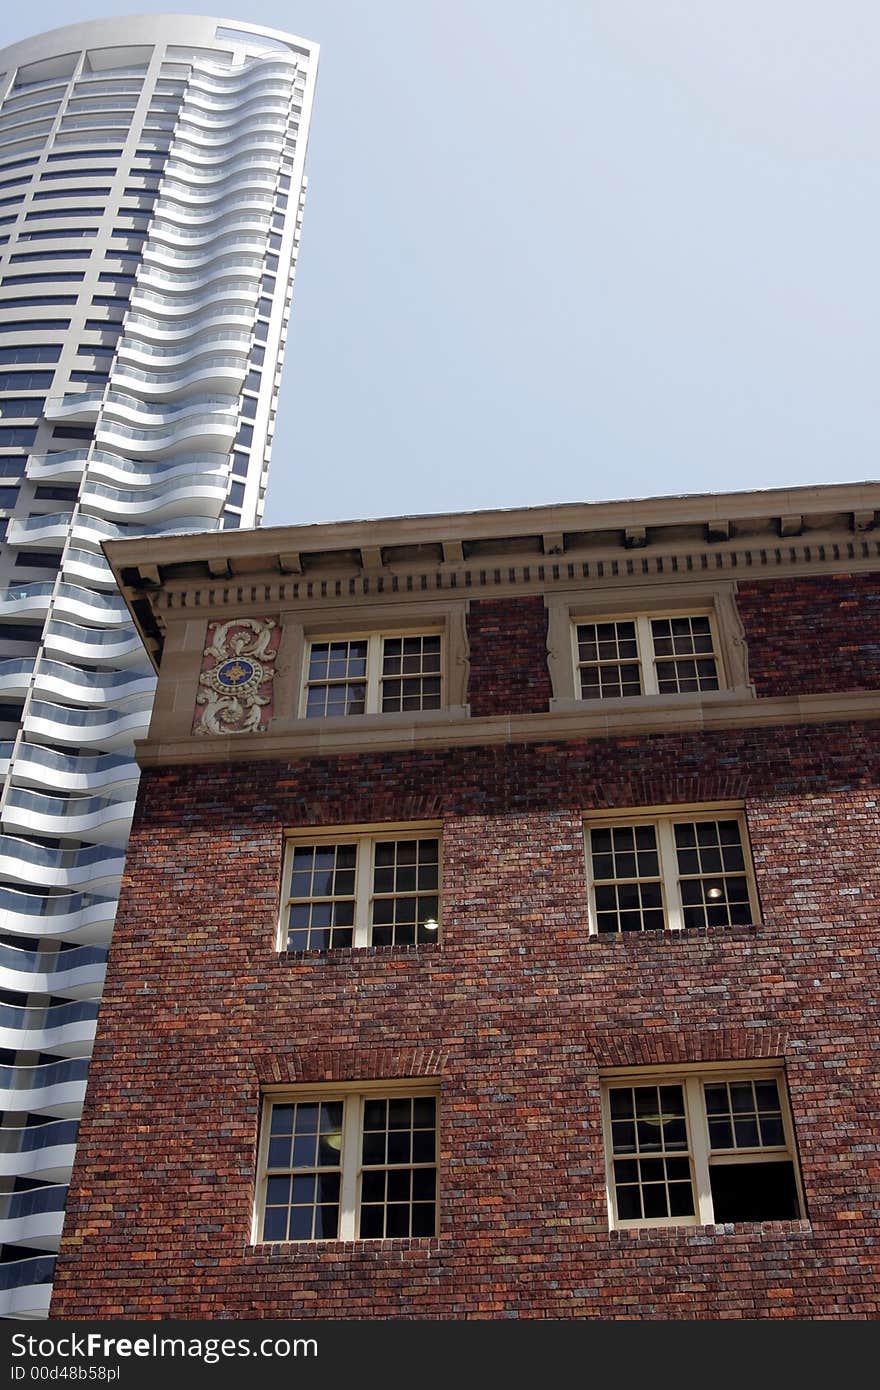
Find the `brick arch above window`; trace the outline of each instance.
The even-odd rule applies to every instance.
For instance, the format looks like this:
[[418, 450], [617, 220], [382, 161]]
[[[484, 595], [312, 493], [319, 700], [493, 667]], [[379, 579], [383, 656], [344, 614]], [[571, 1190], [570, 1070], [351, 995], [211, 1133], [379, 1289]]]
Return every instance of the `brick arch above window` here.
[[753, 1061], [787, 1056], [792, 1050], [787, 1031], [770, 1028], [727, 1027], [722, 1029], [684, 1030], [621, 1030], [593, 1042], [592, 1049], [597, 1068], [663, 1066], [715, 1062]]
[[394, 1046], [390, 1047], [344, 1047], [303, 1052], [291, 1052], [281, 1056], [275, 1053], [255, 1053], [252, 1058], [259, 1085], [264, 1086], [330, 1082], [353, 1082], [441, 1076], [446, 1068], [448, 1055], [441, 1047]]

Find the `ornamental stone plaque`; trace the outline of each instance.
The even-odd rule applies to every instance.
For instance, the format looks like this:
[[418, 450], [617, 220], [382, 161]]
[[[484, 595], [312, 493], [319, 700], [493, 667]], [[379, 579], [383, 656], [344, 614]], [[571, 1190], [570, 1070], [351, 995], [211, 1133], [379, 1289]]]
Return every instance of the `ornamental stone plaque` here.
[[237, 618], [230, 621], [209, 623], [200, 676], [192, 733], [218, 735], [241, 732], [262, 732], [267, 728], [274, 712], [273, 681], [281, 630], [277, 618]]

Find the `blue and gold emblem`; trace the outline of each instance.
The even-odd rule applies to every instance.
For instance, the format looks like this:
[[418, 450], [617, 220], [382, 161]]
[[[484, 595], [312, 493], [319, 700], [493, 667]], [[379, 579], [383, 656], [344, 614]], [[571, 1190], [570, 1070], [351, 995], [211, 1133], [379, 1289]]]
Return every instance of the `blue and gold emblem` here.
[[251, 682], [255, 674], [255, 667], [249, 660], [238, 657], [223, 662], [217, 669], [215, 673], [217, 682], [225, 688], [230, 689], [238, 688]]

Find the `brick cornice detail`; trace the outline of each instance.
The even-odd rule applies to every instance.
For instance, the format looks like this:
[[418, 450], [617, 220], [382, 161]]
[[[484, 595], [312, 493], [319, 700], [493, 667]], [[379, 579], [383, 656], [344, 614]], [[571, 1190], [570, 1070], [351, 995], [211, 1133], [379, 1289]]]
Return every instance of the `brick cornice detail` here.
[[413, 1047], [341, 1047], [330, 1049], [289, 1053], [285, 1055], [255, 1053], [252, 1059], [260, 1086], [331, 1082], [369, 1081], [440, 1076], [446, 1066], [447, 1054], [439, 1048]]
[[753, 1061], [784, 1057], [789, 1049], [788, 1034], [783, 1030], [731, 1027], [715, 1030], [675, 1030], [645, 1029], [637, 1031], [620, 1031], [591, 1043], [598, 1068], [693, 1064], [704, 1062]]
[[[285, 820], [286, 825], [312, 828], [342, 824], [367, 825], [375, 823], [410, 821], [432, 821], [441, 819], [444, 807], [443, 797], [438, 794], [395, 796], [392, 792], [372, 794], [366, 791], [356, 795], [347, 783], [336, 796], [313, 800], [298, 799], [286, 805]], [[289, 781], [280, 779], [276, 785], [279, 790], [300, 787], [299, 777]], [[340, 803], [344, 803], [344, 815], [340, 810]]]

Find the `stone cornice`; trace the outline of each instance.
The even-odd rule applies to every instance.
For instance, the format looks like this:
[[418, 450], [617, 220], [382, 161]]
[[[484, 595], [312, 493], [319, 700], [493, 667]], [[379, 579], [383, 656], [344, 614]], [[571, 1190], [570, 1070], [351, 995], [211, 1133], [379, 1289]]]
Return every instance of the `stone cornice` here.
[[423, 599], [430, 595], [511, 590], [536, 592], [563, 585], [620, 585], [721, 575], [728, 577], [875, 569], [880, 561], [880, 483], [832, 486], [444, 515], [107, 541], [104, 549], [154, 661], [161, 649], [165, 624], [184, 612], [247, 611], [251, 605], [289, 607]]
[[637, 697], [596, 711], [595, 706], [559, 709], [539, 714], [468, 718], [459, 711], [444, 716], [366, 716], [313, 722], [302, 720], [278, 733], [228, 735], [209, 739], [143, 740], [136, 744], [136, 758], [141, 768], [265, 760], [288, 761], [303, 758], [385, 751], [392, 752], [553, 741], [583, 740], [667, 733], [696, 733], [722, 729], [872, 721], [880, 720], [880, 691], [859, 691], [756, 699], [742, 689], [716, 692], [711, 695]]

